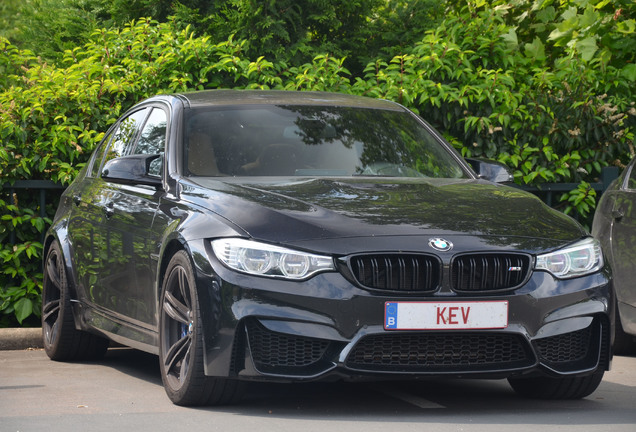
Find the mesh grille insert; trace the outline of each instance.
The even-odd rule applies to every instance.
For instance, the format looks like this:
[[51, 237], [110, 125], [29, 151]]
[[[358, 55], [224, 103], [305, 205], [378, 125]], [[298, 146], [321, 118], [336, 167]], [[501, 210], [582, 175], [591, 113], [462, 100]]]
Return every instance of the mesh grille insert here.
[[581, 360], [586, 358], [591, 347], [592, 325], [587, 328], [573, 332], [541, 339], [537, 340], [535, 344], [542, 360], [552, 364], [567, 363]]
[[283, 368], [294, 367], [305, 367], [319, 362], [323, 357], [329, 346], [329, 341], [320, 339], [303, 337], [274, 332], [270, 331], [258, 323], [254, 322], [249, 322], [247, 326], [250, 350], [254, 361], [257, 367], [267, 369], [283, 367]]
[[517, 335], [506, 334], [466, 333], [439, 333], [431, 334], [422, 333], [420, 334], [394, 334], [369, 336], [363, 339], [354, 347], [347, 360], [347, 366], [352, 368], [375, 371], [462, 371], [466, 372], [473, 371], [509, 369], [532, 365], [535, 357], [530, 353], [527, 344]]

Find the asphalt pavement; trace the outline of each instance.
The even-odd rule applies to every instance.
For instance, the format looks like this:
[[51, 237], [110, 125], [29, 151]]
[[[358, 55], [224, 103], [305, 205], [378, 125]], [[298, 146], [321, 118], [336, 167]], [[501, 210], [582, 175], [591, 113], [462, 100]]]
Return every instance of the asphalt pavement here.
[[251, 383], [244, 401], [234, 406], [191, 408], [178, 407], [170, 403], [162, 387], [157, 356], [120, 346], [110, 349], [103, 361], [66, 363], [50, 361], [42, 349], [41, 328], [28, 329], [0, 329], [0, 432], [114, 431], [223, 431], [328, 432], [386, 432], [390, 430], [429, 432], [532, 432], [542, 429], [548, 432], [634, 432], [636, 426], [636, 357], [615, 356], [613, 365], [596, 392], [583, 400], [549, 401], [524, 399], [514, 393], [505, 380], [450, 380], [428, 379], [403, 382], [359, 383], [309, 383], [295, 384]]
[[615, 357], [612, 371], [607, 373], [597, 392], [582, 400], [550, 401], [524, 399], [514, 394], [505, 380], [443, 380], [433, 379], [375, 383], [302, 383], [292, 384], [250, 383], [245, 399], [235, 406], [188, 408], [172, 405], [162, 387], [157, 356], [122, 347], [110, 349], [105, 358], [96, 362], [57, 362], [49, 360], [42, 349], [12, 350], [0, 351], [0, 432], [124, 431], [147, 432], [203, 431], [314, 432], [410, 432], [537, 432], [634, 432], [636, 428], [636, 357]]

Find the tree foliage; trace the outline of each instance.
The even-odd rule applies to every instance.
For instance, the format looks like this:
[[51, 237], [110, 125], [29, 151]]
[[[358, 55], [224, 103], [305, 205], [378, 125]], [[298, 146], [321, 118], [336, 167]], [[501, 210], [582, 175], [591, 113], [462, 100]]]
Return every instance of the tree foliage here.
[[444, 14], [443, 0], [308, 0], [301, 2], [290, 0], [222, 0], [212, 2], [205, 0], [28, 0], [20, 9], [22, 15], [16, 20], [10, 40], [19, 47], [33, 50], [48, 61], [56, 62], [61, 59], [64, 51], [87, 42], [92, 31], [98, 28], [123, 27], [132, 20], [150, 17], [160, 22], [172, 21], [180, 30], [189, 27], [200, 35], [209, 36], [212, 43], [220, 43], [231, 37], [235, 40], [245, 41], [244, 51], [249, 58], [265, 57], [296, 64], [307, 62], [317, 55], [326, 53], [338, 57], [345, 57], [355, 73], [362, 70], [367, 62], [381, 56], [389, 59], [397, 52], [402, 52], [423, 36]]
[[33, 50], [39, 56], [50, 62], [54, 62], [62, 56], [64, 51], [85, 43], [92, 31], [104, 24], [111, 24], [106, 21], [109, 15], [106, 9], [109, 0], [25, 0], [17, 9], [17, 13], [13, 21], [14, 31], [7, 37], [20, 48]]
[[[160, 2], [136, 0], [125, 2], [101, 0], [31, 0], [28, 4], [82, 7], [92, 17], [83, 28], [69, 26], [69, 37], [62, 36], [36, 53], [23, 47], [37, 48], [36, 39], [21, 39], [22, 49], [0, 38], [0, 321], [0, 326], [20, 322], [33, 324], [39, 309], [41, 282], [41, 236], [55, 211], [53, 200], [44, 210], [29, 193], [10, 193], [10, 184], [21, 179], [44, 179], [67, 184], [74, 178], [105, 131], [123, 111], [139, 100], [158, 93], [213, 88], [249, 88], [335, 91], [392, 99], [409, 107], [437, 126], [463, 155], [488, 157], [509, 164], [519, 184], [564, 181], [579, 183], [579, 187], [562, 197], [561, 209], [588, 221], [596, 202], [590, 186], [605, 165], [623, 166], [632, 156], [636, 123], [634, 57], [636, 5], [628, 0], [531, 0], [447, 2], [398, 0], [339, 2], [335, 0], [311, 0], [301, 10], [296, 2], [247, 0]], [[103, 26], [132, 17], [119, 11], [175, 16], [164, 22], [141, 18], [122, 26]], [[66, 21], [62, 16], [50, 29]]]
[[0, 36], [8, 39], [16, 36], [18, 32], [16, 25], [16, 21], [19, 21], [20, 17], [20, 5], [21, 0], [3, 0], [0, 4]]

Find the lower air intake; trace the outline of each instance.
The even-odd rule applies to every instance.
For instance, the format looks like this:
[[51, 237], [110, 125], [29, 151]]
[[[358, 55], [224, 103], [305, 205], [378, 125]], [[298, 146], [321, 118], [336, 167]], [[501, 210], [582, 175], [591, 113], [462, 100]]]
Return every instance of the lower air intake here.
[[519, 335], [476, 333], [447, 333], [423, 334], [392, 334], [368, 336], [356, 344], [346, 361], [347, 366], [354, 369], [373, 371], [415, 372], [456, 371], [460, 372], [506, 370], [520, 368], [534, 364], [535, 360], [526, 342]]
[[260, 371], [284, 373], [291, 369], [306, 368], [317, 364], [322, 360], [330, 345], [329, 341], [320, 339], [297, 336], [274, 332], [267, 329], [258, 322], [250, 321], [247, 325], [247, 331], [250, 351], [255, 365]]

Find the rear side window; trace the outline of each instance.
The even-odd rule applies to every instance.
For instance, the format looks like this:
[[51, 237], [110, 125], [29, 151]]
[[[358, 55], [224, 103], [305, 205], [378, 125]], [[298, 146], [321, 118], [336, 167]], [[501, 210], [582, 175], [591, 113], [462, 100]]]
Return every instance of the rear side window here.
[[632, 163], [630, 169], [629, 176], [627, 180], [626, 187], [626, 189], [631, 190], [636, 190], [636, 169], [634, 169], [634, 163]]
[[98, 177], [100, 168], [104, 157], [105, 149], [107, 148], [112, 137], [112, 131], [110, 131], [102, 140], [100, 144], [96, 150], [92, 166], [89, 175], [92, 177]]

